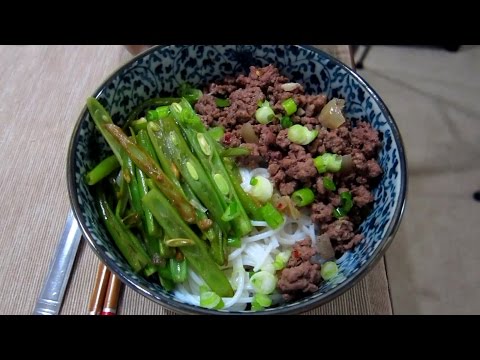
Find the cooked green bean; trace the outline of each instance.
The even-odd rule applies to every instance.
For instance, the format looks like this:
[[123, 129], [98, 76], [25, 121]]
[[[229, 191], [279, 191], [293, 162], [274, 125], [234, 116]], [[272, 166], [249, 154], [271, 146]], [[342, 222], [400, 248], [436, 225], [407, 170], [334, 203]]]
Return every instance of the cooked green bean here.
[[107, 229], [118, 248], [127, 261], [135, 272], [139, 272], [149, 264], [151, 264], [149, 257], [138, 239], [131, 231], [127, 229], [125, 225], [117, 218], [109, 206], [105, 198], [104, 194], [100, 193], [98, 195], [98, 203], [101, 217]]
[[167, 158], [165, 151], [164, 146], [156, 134], [159, 129], [158, 122], [150, 122], [147, 126], [147, 133], [159, 163], [163, 171], [166, 175], [177, 187], [181, 192], [181, 185], [179, 181], [172, 168], [172, 164], [171, 160]]
[[158, 274], [161, 285], [168, 291], [173, 290], [174, 286], [175, 286], [172, 281], [172, 276], [169, 268], [167, 265], [168, 261], [169, 260], [161, 255], [159, 238], [161, 238], [160, 235], [155, 238], [153, 237], [147, 237], [146, 242], [147, 247], [147, 251], [151, 258], [153, 264]]
[[242, 237], [246, 235], [252, 231], [252, 226], [249, 218], [240, 198], [228, 173], [222, 158], [219, 153], [214, 139], [206, 132], [204, 136], [207, 143], [211, 148], [212, 152], [210, 164], [213, 172], [221, 176], [222, 178], [228, 186], [229, 190], [228, 196], [232, 199], [230, 204], [235, 204], [238, 208], [238, 217], [233, 218], [233, 225], [236, 231], [236, 235]]
[[147, 100], [139, 105], [129, 114], [123, 127], [123, 129], [127, 129], [131, 124], [131, 122], [139, 118], [141, 113], [150, 108], [164, 106], [169, 105], [174, 102], [180, 101], [180, 98], [170, 97], [166, 97], [164, 98], [154, 98]]
[[177, 187], [175, 185], [165, 174], [150, 156], [127, 137], [119, 127], [113, 124], [105, 124], [104, 126], [108, 133], [110, 133], [115, 141], [123, 147], [136, 165], [156, 183], [161, 190], [178, 210], [184, 220], [190, 223], [195, 222], [196, 218], [193, 206], [188, 202], [183, 193], [179, 192]]
[[170, 270], [172, 277], [174, 283], [183, 283], [187, 278], [187, 269], [188, 271], [187, 261], [184, 257], [184, 259], [180, 261], [175, 258], [173, 258], [169, 260], [169, 264]]
[[154, 131], [154, 135], [158, 138], [158, 143], [164, 144], [163, 149], [166, 156], [171, 159], [177, 167], [186, 183], [189, 185], [195, 194], [209, 211], [211, 215], [212, 220], [218, 223], [224, 233], [228, 233], [230, 226], [227, 222], [220, 220], [225, 210], [221, 200], [216, 192], [211, 191], [213, 185], [210, 174], [206, 173], [197, 158], [193, 155], [173, 118], [168, 117], [157, 123], [158, 127], [158, 131]]
[[98, 129], [110, 147], [117, 159], [120, 164], [123, 164], [121, 153], [121, 146], [116, 142], [114, 137], [105, 129], [103, 125], [108, 124], [114, 124], [109, 114], [97, 99], [91, 97], [87, 99], [87, 107], [91, 116], [93, 119], [97, 129]]
[[127, 157], [127, 169], [129, 174], [130, 180], [129, 178], [128, 185], [129, 191], [132, 208], [140, 217], [143, 223], [144, 217], [144, 213], [141, 201], [141, 195], [139, 187], [139, 184], [137, 180], [136, 168], [132, 161], [130, 157]]
[[235, 172], [235, 166], [229, 158], [224, 158], [225, 168], [229, 176], [231, 183], [233, 186], [238, 197], [247, 213], [250, 214], [251, 218], [254, 220], [260, 221], [264, 220], [261, 210], [261, 205], [245, 192], [242, 187], [237, 175]]
[[186, 99], [182, 98], [179, 103], [172, 103], [170, 106], [170, 110], [175, 119], [180, 122], [185, 126], [195, 130], [203, 133], [207, 131], [206, 127], [199, 116], [194, 110], [190, 104]]
[[233, 290], [226, 276], [220, 269], [211, 256], [204, 241], [201, 240], [185, 222], [175, 210], [164, 195], [157, 189], [152, 189], [143, 199], [144, 205], [152, 211], [153, 215], [162, 227], [169, 238], [187, 238], [194, 241], [196, 245], [183, 247], [180, 250], [187, 259], [189, 264], [214, 292], [221, 296], [228, 297], [233, 295]]
[[115, 155], [111, 155], [106, 158], [99, 163], [90, 171], [85, 175], [85, 180], [88, 185], [94, 185], [105, 178], [112, 173], [112, 172], [120, 167], [120, 164], [117, 159]]
[[116, 216], [120, 218], [123, 217], [124, 212], [125, 212], [128, 201], [129, 195], [128, 184], [124, 176], [123, 175], [123, 171], [120, 171], [120, 173], [118, 177], [118, 184], [117, 182], [118, 187], [117, 194], [116, 192], [117, 202], [115, 212]]

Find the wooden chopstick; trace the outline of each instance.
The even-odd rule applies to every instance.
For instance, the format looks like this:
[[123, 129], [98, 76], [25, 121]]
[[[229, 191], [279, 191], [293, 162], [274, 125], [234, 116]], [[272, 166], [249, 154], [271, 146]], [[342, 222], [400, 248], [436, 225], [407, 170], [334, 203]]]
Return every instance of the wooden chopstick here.
[[94, 288], [89, 301], [88, 310], [88, 315], [100, 315], [103, 309], [104, 304], [105, 296], [109, 282], [110, 277], [110, 272], [106, 266], [100, 261], [98, 268]]
[[117, 275], [114, 274], [100, 261], [96, 276], [94, 288], [89, 301], [88, 310], [88, 315], [116, 315], [121, 288], [122, 284]]
[[122, 284], [117, 275], [112, 273], [110, 276], [109, 282], [101, 315], [116, 315], [119, 297], [121, 289]]

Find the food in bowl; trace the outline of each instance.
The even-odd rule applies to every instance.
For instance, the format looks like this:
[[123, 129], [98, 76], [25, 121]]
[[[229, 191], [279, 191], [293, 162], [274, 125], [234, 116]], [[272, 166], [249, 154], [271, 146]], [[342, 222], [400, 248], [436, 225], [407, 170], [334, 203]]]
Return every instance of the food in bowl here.
[[134, 111], [128, 118], [123, 130], [114, 124], [105, 109], [94, 98], [87, 101], [91, 116], [114, 153], [87, 174], [89, 184], [99, 184], [98, 205], [110, 235], [132, 268], [150, 279], [157, 277], [164, 288], [171, 291], [182, 301], [207, 308], [256, 311], [300, 298], [317, 290], [321, 281], [331, 281], [338, 273], [335, 260], [363, 239], [357, 228], [367, 215], [374, 200], [371, 190], [381, 176], [382, 170], [376, 159], [381, 143], [378, 131], [359, 119], [353, 124], [342, 112], [345, 100], [337, 98], [327, 99], [324, 94], [305, 95], [302, 84], [288, 81], [273, 65], [252, 68], [249, 73], [209, 84], [203, 92], [186, 86], [180, 89], [181, 98], [151, 99]]

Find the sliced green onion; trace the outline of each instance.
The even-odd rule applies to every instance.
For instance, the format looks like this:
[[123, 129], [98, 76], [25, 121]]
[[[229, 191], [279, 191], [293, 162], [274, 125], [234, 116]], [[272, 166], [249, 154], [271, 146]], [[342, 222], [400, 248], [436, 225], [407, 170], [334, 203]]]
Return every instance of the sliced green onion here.
[[273, 109], [269, 106], [262, 106], [256, 110], [255, 117], [258, 122], [265, 125], [272, 121], [275, 116]]
[[315, 196], [313, 192], [310, 188], [303, 188], [294, 192], [291, 197], [296, 206], [301, 207], [311, 204], [314, 200]]
[[266, 203], [260, 210], [260, 212], [265, 221], [267, 222], [268, 226], [274, 229], [278, 228], [279, 226], [283, 224], [284, 220], [283, 215], [270, 203]]
[[276, 270], [281, 270], [286, 267], [287, 264], [291, 254], [291, 250], [287, 250], [282, 252], [281, 252], [278, 254], [276, 256], [273, 264]]
[[233, 148], [229, 148], [223, 151], [221, 154], [222, 157], [232, 157], [249, 155], [251, 153], [250, 149], [249, 149], [245, 147], [231, 147]]
[[150, 121], [157, 121], [166, 117], [170, 114], [170, 111], [169, 106], [159, 106], [161, 107], [157, 107], [155, 110], [151, 110], [147, 112], [147, 120]]
[[256, 176], [251, 179], [250, 184], [253, 187], [248, 191], [250, 195], [260, 202], [265, 203], [270, 200], [273, 194], [273, 186], [271, 182], [266, 178], [262, 176]]
[[327, 171], [327, 167], [324, 161], [322, 156], [318, 156], [318, 157], [314, 159], [314, 164], [319, 174], [324, 173]]
[[323, 184], [326, 189], [331, 191], [335, 191], [336, 190], [336, 186], [333, 180], [330, 178], [326, 176], [324, 176], [323, 179]]
[[224, 175], [219, 174], [215, 174], [213, 177], [214, 181], [216, 184], [221, 193], [225, 195], [228, 195], [230, 191], [229, 192], [229, 187], [227, 182], [223, 176]]
[[340, 198], [342, 199], [342, 206], [343, 210], [347, 213], [350, 211], [353, 206], [352, 195], [350, 192], [346, 191], [345, 191], [340, 194]]
[[327, 167], [328, 171], [332, 172], [336, 172], [340, 171], [342, 163], [342, 156], [336, 154], [326, 153], [321, 156], [324, 156], [324, 161]]
[[185, 238], [175, 238], [171, 239], [165, 240], [165, 244], [169, 247], [174, 247], [191, 246], [195, 244], [193, 240]]
[[201, 90], [194, 88], [191, 84], [187, 83], [182, 83], [179, 88], [179, 92], [178, 92], [180, 97], [184, 97], [188, 102], [192, 104], [199, 100], [199, 99], [203, 94]]
[[224, 303], [222, 298], [214, 292], [209, 289], [205, 286], [203, 285], [201, 286], [200, 287], [200, 306], [210, 309], [220, 309], [224, 307]]
[[207, 132], [215, 141], [218, 141], [223, 137], [224, 133], [224, 128], [222, 127], [212, 127], [214, 128], [210, 128]]
[[336, 276], [338, 273], [338, 267], [336, 263], [337, 262], [330, 261], [326, 261], [321, 267], [321, 272], [320, 270], [321, 275], [324, 280], [329, 280]]
[[297, 105], [293, 99], [294, 98], [288, 98], [282, 102], [282, 106], [284, 107], [285, 111], [288, 116], [294, 114], [297, 110]]
[[251, 306], [251, 310], [255, 312], [258, 311], [264, 310], [264, 308], [256, 301], [252, 301]]
[[264, 271], [268, 272], [272, 274], [275, 274], [276, 272], [276, 270], [273, 263], [268, 263], [263, 266], [262, 266], [261, 270]]
[[255, 294], [252, 300], [252, 304], [254, 302], [264, 308], [271, 306], [272, 302], [271, 298], [267, 295], [258, 293], [259, 294]]
[[306, 145], [310, 143], [316, 138], [318, 134], [318, 130], [309, 130], [307, 127], [298, 124], [291, 126], [288, 130], [288, 138], [291, 142], [302, 145]]
[[231, 100], [227, 99], [216, 98], [215, 101], [217, 107], [222, 108], [230, 106], [230, 101]]
[[314, 159], [314, 163], [316, 168], [319, 173], [330, 172], [336, 172], [340, 171], [342, 164], [342, 156], [336, 154], [330, 153], [325, 153]]
[[221, 218], [224, 221], [230, 221], [239, 216], [240, 214], [240, 209], [239, 204], [235, 201], [231, 203], [230, 203], [224, 213]]
[[159, 124], [158, 124], [154, 122], [149, 122], [147, 126], [148, 127], [150, 127], [152, 131], [156, 132], [160, 131], [160, 128]]
[[190, 175], [191, 175], [194, 180], [198, 180], [199, 178], [198, 174], [195, 168], [192, 164], [191, 162], [187, 162], [186, 165], [188, 171]]
[[275, 289], [277, 284], [277, 278], [272, 274], [266, 271], [260, 271], [251, 276], [250, 281], [256, 293], [263, 294], [267, 295], [272, 293]]
[[210, 147], [205, 138], [205, 136], [201, 133], [197, 133], [197, 139], [199, 144], [202, 151], [205, 155], [210, 156], [212, 153], [212, 151]]
[[230, 237], [228, 238], [227, 239], [227, 245], [231, 247], [238, 248], [242, 247], [241, 246], [241, 238], [239, 237]]
[[131, 125], [135, 132], [139, 132], [141, 130], [146, 130], [147, 128], [147, 118], [146, 120], [143, 116], [141, 119], [135, 120], [131, 122]]
[[338, 219], [339, 219], [346, 216], [347, 214], [344, 210], [343, 208], [339, 207], [333, 209], [333, 216]]
[[283, 129], [284, 128], [288, 128], [292, 126], [293, 126], [293, 122], [289, 116], [285, 116], [281, 118], [280, 123]]

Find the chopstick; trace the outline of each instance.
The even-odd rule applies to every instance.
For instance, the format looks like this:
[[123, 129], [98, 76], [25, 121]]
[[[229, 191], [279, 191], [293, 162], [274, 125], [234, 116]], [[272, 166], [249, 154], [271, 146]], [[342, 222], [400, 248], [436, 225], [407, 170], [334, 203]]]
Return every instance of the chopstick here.
[[104, 303], [103, 309], [100, 315], [116, 315], [118, 302], [121, 288], [121, 284], [122, 284], [117, 275], [111, 273], [110, 278]]
[[106, 292], [110, 277], [110, 272], [106, 266], [100, 261], [98, 268], [94, 288], [89, 301], [88, 310], [88, 315], [100, 315], [102, 311]]
[[109, 269], [100, 261], [98, 268], [94, 288], [91, 295], [88, 307], [88, 315], [116, 315], [119, 297], [121, 289], [121, 282], [117, 276], [109, 271]]

